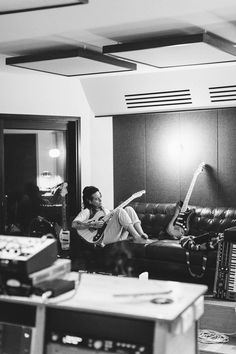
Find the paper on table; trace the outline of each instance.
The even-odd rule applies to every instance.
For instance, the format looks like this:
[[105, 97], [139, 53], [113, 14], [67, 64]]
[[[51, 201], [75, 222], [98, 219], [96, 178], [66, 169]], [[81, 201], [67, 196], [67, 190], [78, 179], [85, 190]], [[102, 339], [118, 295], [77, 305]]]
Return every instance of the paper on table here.
[[92, 297], [96, 296], [97, 301], [100, 297], [103, 301], [105, 300], [112, 299], [133, 298], [152, 296], [164, 295], [171, 294], [172, 289], [169, 282], [159, 282], [155, 280], [142, 280], [135, 278], [116, 277], [112, 276], [100, 275], [82, 274], [81, 281], [79, 287], [79, 292], [81, 296], [86, 292], [87, 299], [89, 293]]

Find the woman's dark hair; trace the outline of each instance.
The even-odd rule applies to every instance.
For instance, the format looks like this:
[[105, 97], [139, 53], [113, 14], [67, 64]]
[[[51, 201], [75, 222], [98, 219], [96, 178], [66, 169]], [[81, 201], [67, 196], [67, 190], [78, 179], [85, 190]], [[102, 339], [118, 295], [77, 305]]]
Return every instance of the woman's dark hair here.
[[96, 187], [92, 186], [88, 186], [83, 189], [83, 197], [82, 195], [83, 203], [83, 207], [86, 208], [91, 209], [91, 204], [90, 206], [89, 202], [92, 198], [92, 195], [100, 190]]

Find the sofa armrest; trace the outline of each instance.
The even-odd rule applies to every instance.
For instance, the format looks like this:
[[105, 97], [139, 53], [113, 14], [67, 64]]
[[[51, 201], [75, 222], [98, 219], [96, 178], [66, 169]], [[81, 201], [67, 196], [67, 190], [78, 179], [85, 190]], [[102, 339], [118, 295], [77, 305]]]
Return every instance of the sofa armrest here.
[[236, 243], [236, 226], [235, 226], [224, 230], [224, 241], [229, 242], [231, 242]]

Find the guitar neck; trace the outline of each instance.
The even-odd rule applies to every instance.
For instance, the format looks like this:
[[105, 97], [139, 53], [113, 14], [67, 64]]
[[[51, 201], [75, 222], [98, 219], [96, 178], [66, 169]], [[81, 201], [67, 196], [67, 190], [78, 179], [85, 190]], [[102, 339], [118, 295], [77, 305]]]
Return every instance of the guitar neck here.
[[195, 184], [197, 179], [197, 175], [194, 175], [193, 179], [192, 180], [189, 188], [183, 203], [183, 205], [181, 209], [181, 212], [185, 212], [187, 210], [190, 198]]
[[66, 202], [65, 197], [62, 197], [62, 228], [63, 230], [67, 230], [67, 222], [66, 207]]
[[105, 222], [108, 221], [111, 216], [117, 209], [122, 208], [123, 208], [130, 203], [133, 199], [137, 198], [137, 196], [132, 196], [126, 200], [119, 205], [108, 214], [104, 217], [104, 220]]

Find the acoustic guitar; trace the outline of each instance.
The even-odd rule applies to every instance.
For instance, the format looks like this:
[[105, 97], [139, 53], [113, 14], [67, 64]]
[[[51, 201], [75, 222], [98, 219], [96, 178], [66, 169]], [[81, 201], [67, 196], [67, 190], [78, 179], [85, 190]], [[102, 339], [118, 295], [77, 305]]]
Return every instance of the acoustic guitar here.
[[102, 227], [103, 228], [98, 229], [90, 228], [82, 230], [77, 230], [78, 234], [85, 240], [90, 243], [94, 243], [94, 244], [98, 243], [102, 240], [104, 231], [106, 227], [108, 222], [114, 213], [118, 208], [123, 208], [127, 205], [133, 200], [141, 196], [146, 193], [145, 189], [140, 191], [133, 194], [133, 195], [123, 202], [117, 207], [106, 215], [105, 214], [102, 210], [97, 212], [92, 218], [88, 220], [88, 223], [91, 223], [99, 221], [103, 221], [104, 223]]
[[167, 233], [174, 239], [179, 239], [183, 236], [188, 234], [189, 230], [189, 222], [190, 218], [194, 211], [194, 209], [189, 209], [188, 206], [189, 201], [195, 184], [198, 176], [203, 170], [205, 166], [205, 162], [202, 162], [195, 171], [191, 182], [187, 193], [183, 203], [178, 201], [174, 215], [167, 227]]

